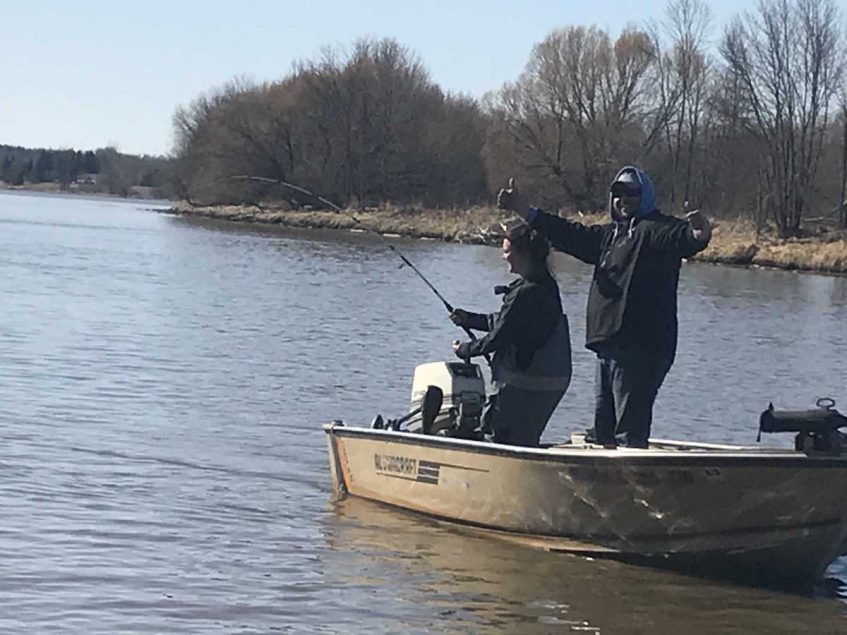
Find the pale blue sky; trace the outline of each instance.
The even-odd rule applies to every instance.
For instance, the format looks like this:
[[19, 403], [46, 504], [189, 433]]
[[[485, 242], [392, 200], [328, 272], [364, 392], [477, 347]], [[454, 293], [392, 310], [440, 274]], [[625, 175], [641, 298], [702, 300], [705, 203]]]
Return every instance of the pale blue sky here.
[[[111, 144], [128, 153], [166, 154], [172, 147], [171, 117], [176, 107], [240, 74], [261, 82], [286, 76], [295, 60], [316, 58], [323, 45], [348, 45], [361, 36], [393, 37], [417, 53], [435, 81], [447, 90], [479, 96], [518, 77], [534, 44], [556, 27], [595, 24], [616, 34], [626, 24], [662, 19], [666, 0], [631, 2], [607, 0], [525, 0], [519, 3], [502, 0], [434, 0], [413, 3], [381, 0], [207, 1], [40, 0], [27, 2], [0, 0], [0, 143], [36, 147], [91, 149]], [[717, 38], [724, 23], [739, 10], [755, 8], [755, 0], [706, 0], [714, 17], [713, 35]]]

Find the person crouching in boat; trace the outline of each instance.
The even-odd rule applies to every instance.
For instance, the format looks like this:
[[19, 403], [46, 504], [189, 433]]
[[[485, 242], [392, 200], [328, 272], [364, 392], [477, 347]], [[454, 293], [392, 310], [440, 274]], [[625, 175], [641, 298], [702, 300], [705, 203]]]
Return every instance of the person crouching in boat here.
[[572, 371], [568, 318], [563, 312], [558, 286], [548, 267], [549, 244], [546, 239], [527, 225], [521, 225], [508, 232], [502, 243], [503, 259], [509, 264], [509, 271], [520, 276], [505, 288], [502, 307], [499, 312], [489, 315], [474, 313], [458, 308], [451, 313], [451, 321], [460, 326], [485, 332], [484, 336], [469, 342], [453, 341], [453, 350], [458, 357], [465, 359], [493, 353], [492, 368], [493, 392], [487, 404], [484, 420], [484, 429], [492, 432], [494, 442], [522, 446], [537, 446], [550, 417], [569, 386]]

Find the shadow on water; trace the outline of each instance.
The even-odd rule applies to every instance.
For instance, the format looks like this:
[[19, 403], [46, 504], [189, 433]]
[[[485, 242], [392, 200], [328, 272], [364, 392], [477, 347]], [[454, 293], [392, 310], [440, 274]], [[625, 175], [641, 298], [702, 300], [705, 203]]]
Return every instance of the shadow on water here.
[[333, 503], [322, 529], [328, 548], [325, 573], [328, 582], [360, 594], [370, 587], [381, 619], [390, 619], [409, 633], [421, 628], [501, 632], [518, 630], [522, 633], [574, 632], [617, 633], [806, 633], [813, 624], [815, 633], [843, 633], [847, 627], [847, 607], [829, 597], [749, 587], [609, 560], [546, 552], [505, 541], [467, 529], [394, 510], [366, 500], [349, 498]]

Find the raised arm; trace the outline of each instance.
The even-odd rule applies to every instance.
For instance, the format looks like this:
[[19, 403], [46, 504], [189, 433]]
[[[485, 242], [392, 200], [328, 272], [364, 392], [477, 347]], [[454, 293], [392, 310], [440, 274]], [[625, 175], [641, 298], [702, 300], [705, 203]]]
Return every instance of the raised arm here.
[[588, 226], [553, 215], [531, 207], [524, 217], [530, 225], [549, 240], [552, 247], [559, 251], [569, 254], [588, 264], [595, 264], [599, 263], [604, 228], [598, 225]]
[[509, 187], [499, 190], [497, 201], [498, 207], [517, 213], [533, 228], [548, 239], [553, 248], [573, 256], [589, 264], [597, 264], [600, 257], [604, 228], [598, 225], [588, 226], [546, 213], [537, 208], [528, 206], [514, 183], [514, 179], [509, 179]]
[[661, 250], [675, 253], [682, 258], [689, 258], [707, 247], [712, 235], [711, 225], [707, 217], [699, 209], [686, 214], [686, 219], [672, 218], [655, 237], [653, 247]]

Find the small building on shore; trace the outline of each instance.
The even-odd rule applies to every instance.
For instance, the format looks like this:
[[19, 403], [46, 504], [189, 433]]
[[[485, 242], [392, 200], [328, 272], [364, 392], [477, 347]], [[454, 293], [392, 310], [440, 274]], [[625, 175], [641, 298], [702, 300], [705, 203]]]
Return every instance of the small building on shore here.
[[96, 173], [82, 173], [77, 175], [75, 182], [79, 185], [97, 185], [100, 174]]

